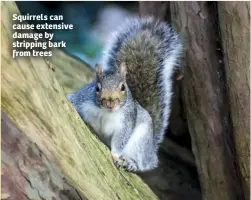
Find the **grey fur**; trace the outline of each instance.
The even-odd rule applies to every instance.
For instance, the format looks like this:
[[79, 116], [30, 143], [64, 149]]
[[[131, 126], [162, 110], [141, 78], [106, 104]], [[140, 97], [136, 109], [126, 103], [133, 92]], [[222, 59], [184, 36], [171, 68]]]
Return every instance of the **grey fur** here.
[[167, 24], [151, 17], [140, 18], [136, 17], [128, 20], [114, 35], [106, 49], [102, 61], [102, 68], [115, 71], [122, 62], [126, 63], [129, 72], [127, 78], [127, 82], [134, 98], [138, 100], [140, 104], [149, 112], [153, 120], [154, 132], [156, 145], [162, 142], [168, 123], [170, 112], [170, 107], [172, 92], [172, 78], [175, 68], [180, 66], [182, 47], [181, 40], [178, 34]]
[[[114, 161], [116, 165], [125, 167], [130, 171], [147, 171], [157, 167], [158, 163], [157, 152], [159, 148], [159, 143], [163, 141], [164, 134], [168, 124], [172, 91], [172, 83], [171, 78], [179, 60], [182, 46], [179, 37], [167, 24], [157, 21], [150, 17], [146, 18], [135, 18], [126, 23], [115, 35], [106, 49], [101, 64], [102, 68], [105, 69], [105, 73], [100, 79], [103, 88], [110, 90], [116, 89], [121, 81], [118, 76], [118, 69], [121, 63], [125, 62], [129, 70], [126, 81], [126, 89], [125, 98], [121, 103], [119, 110], [116, 111], [123, 120], [122, 125], [111, 133], [101, 133], [104, 131], [97, 128], [98, 124], [93, 122], [91, 116], [82, 111], [87, 109], [82, 106], [92, 106], [100, 109], [100, 102], [97, 101], [95, 89], [96, 83], [93, 82], [74, 93], [67, 96], [85, 122], [92, 126], [101, 139], [111, 148], [112, 155], [116, 155]], [[101, 115], [101, 121], [104, 120]], [[108, 124], [111, 122], [104, 122]]]
[[[95, 90], [96, 82], [92, 82], [74, 93], [67, 95], [68, 100], [72, 103], [79, 114], [83, 120], [89, 124], [96, 132], [100, 138], [105, 144], [111, 148], [112, 153], [117, 154], [117, 160], [114, 162], [118, 165], [126, 168], [130, 171], [147, 171], [152, 169], [156, 167], [158, 162], [157, 155], [154, 145], [152, 126], [152, 120], [150, 116], [147, 111], [140, 106], [137, 101], [132, 98], [131, 93], [128, 87], [126, 85], [126, 100], [117, 112], [121, 113], [124, 119], [122, 128], [113, 134], [111, 138], [106, 137], [105, 134], [101, 134], [96, 125], [92, 121], [88, 121], [89, 116], [87, 116], [85, 112], [82, 112], [83, 108], [83, 103], [89, 102], [85, 106], [94, 106], [98, 108], [96, 109], [101, 109], [96, 101], [96, 92]], [[148, 131], [146, 137], [138, 143], [134, 144], [134, 148], [129, 148], [125, 151], [125, 147], [128, 143], [131, 138], [134, 128], [140, 124], [148, 124]], [[111, 85], [112, 87], [115, 85]]]

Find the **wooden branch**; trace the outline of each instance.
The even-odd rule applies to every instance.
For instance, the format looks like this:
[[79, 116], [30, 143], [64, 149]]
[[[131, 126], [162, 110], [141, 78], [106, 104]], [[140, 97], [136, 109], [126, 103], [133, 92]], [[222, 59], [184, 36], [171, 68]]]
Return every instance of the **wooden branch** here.
[[2, 60], [2, 108], [6, 113], [23, 132], [25, 134], [34, 141], [49, 159], [55, 160], [70, 183], [90, 200], [125, 199], [157, 199], [148, 186], [141, 181], [136, 175], [117, 170], [113, 164], [109, 154], [109, 150], [91, 134], [71, 105], [67, 101], [61, 87], [58, 83], [53, 73], [53, 68], [50, 68], [42, 58], [32, 58], [34, 57], [13, 59], [11, 54], [12, 38], [12, 15], [19, 12], [14, 2], [2, 2], [1, 32], [2, 34], [2, 50], [1, 54]]
[[231, 116], [233, 124], [233, 131], [238, 163], [240, 169], [243, 189], [244, 189], [246, 200], [249, 199], [250, 187], [250, 154], [249, 150], [250, 144], [250, 76], [250, 2], [218, 2], [218, 8], [224, 53], [224, 60], [226, 71], [227, 83], [230, 99]]
[[183, 90], [189, 130], [192, 140], [192, 145], [202, 189], [204, 199], [221, 200], [230, 200], [243, 199], [239, 184], [238, 177], [235, 169], [233, 143], [231, 136], [231, 123], [229, 119], [229, 109], [223, 73], [223, 66], [219, 63], [216, 51], [216, 47], [217, 29], [214, 23], [216, 20], [216, 11], [212, 9], [215, 4], [207, 2], [171, 2], [172, 19], [179, 31], [184, 34], [186, 41], [186, 49], [185, 54], [186, 66], [184, 68]]
[[63, 199], [68, 200], [88, 200], [83, 196], [82, 196], [66, 182], [63, 175], [54, 162], [48, 159], [38, 147], [35, 143], [31, 142], [15, 125], [7, 116], [4, 112], [1, 112], [1, 143], [2, 155], [1, 178], [2, 182], [1, 199], [10, 200], [16, 200], [25, 199], [29, 200], [33, 199], [40, 200], [48, 199], [61, 200]]
[[53, 51], [53, 56], [48, 58], [49, 62], [54, 66], [55, 66], [55, 75], [57, 79], [60, 84], [65, 90], [67, 94], [80, 88], [84, 85], [92, 81], [94, 77], [93, 69], [88, 66], [87, 64], [82, 61], [72, 57], [61, 50], [55, 49]]

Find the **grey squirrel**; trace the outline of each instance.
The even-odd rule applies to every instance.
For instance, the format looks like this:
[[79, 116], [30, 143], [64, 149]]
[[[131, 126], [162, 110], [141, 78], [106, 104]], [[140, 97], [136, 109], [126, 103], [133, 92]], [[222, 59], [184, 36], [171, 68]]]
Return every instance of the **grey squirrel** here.
[[105, 49], [100, 65], [96, 65], [96, 80], [77, 91], [67, 96], [69, 100], [73, 105], [84, 121], [92, 127], [102, 141], [110, 147], [113, 160], [116, 165], [124, 167], [130, 171], [137, 172], [142, 172], [152, 170], [158, 166], [158, 159], [157, 154], [159, 146], [163, 139], [168, 124], [172, 94], [172, 79], [176, 66], [179, 66], [182, 50], [182, 44], [179, 35], [167, 24], [151, 17], [136, 17], [127, 21], [119, 30], [114, 33], [110, 42]]

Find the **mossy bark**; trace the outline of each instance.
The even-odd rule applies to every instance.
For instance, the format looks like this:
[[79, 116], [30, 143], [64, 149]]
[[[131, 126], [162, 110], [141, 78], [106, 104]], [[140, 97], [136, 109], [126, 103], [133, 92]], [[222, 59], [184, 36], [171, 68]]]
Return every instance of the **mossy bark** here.
[[61, 50], [55, 49], [53, 51], [53, 56], [49, 58], [48, 59], [49, 63], [51, 63], [53, 68], [54, 65], [55, 67], [55, 76], [59, 83], [64, 89], [67, 94], [76, 90], [80, 88], [84, 85], [90, 82], [94, 79], [94, 75], [95, 75], [92, 68], [91, 68], [85, 63], [76, 58], [72, 57]]
[[11, 54], [12, 38], [12, 15], [19, 12], [14, 2], [2, 2], [1, 8], [2, 12], [1, 21], [1, 40], [2, 50], [1, 54], [2, 62], [2, 86], [2, 109], [22, 131], [26, 135], [37, 144], [43, 153], [51, 160], [55, 160], [56, 162], [71, 185], [91, 200], [125, 199], [158, 199], [144, 182], [135, 175], [121, 170], [117, 170], [111, 161], [109, 150], [90, 132], [71, 105], [66, 100], [65, 95], [54, 74], [55, 69], [49, 65], [43, 58], [35, 58], [33, 57], [13, 59]]

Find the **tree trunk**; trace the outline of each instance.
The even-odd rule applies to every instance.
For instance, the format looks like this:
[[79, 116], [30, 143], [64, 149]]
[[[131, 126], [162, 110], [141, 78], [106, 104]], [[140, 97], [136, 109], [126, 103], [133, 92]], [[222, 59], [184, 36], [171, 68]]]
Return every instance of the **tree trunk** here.
[[165, 1], [139, 1], [139, 12], [141, 16], [154, 16], [160, 19], [161, 20], [169, 19], [170, 13], [170, 3]]
[[12, 200], [30, 200], [34, 199], [39, 200], [59, 200], [63, 199], [68, 200], [85, 200], [86, 198], [82, 196], [66, 182], [63, 175], [54, 162], [48, 159], [41, 151], [36, 144], [28, 140], [28, 139], [14, 124], [6, 115], [4, 112], [1, 112], [1, 126], [2, 130], [1, 133], [2, 165], [1, 167], [2, 171], [1, 178], [2, 182], [1, 187], [2, 195], [1, 199]]
[[12, 14], [19, 13], [14, 2], [2, 2], [1, 31], [2, 53], [1, 51], [2, 65], [2, 109], [13, 121], [31, 140], [35, 142], [45, 155], [51, 160], [55, 160], [71, 185], [91, 200], [125, 199], [157, 199], [148, 186], [144, 183], [134, 174], [127, 173], [123, 170], [117, 170], [113, 164], [109, 154], [109, 150], [101, 143], [96, 138], [87, 128], [73, 108], [66, 100], [65, 95], [57, 81], [53, 73], [53, 68], [46, 64], [45, 59], [29, 57], [13, 59], [11, 54], [12, 34]]
[[184, 99], [189, 129], [192, 140], [192, 147], [195, 157], [203, 194], [203, 198], [209, 200], [230, 200], [243, 199], [240, 187], [239, 177], [236, 171], [234, 160], [234, 150], [229, 109], [223, 69], [225, 67], [219, 63], [219, 58], [216, 51], [217, 47], [217, 29], [215, 25], [217, 13], [214, 7], [216, 3], [208, 2], [171, 2], [172, 21], [174, 22], [180, 32], [184, 33], [185, 45], [185, 61], [183, 87]]
[[223, 46], [224, 54], [224, 60], [226, 72], [228, 90], [230, 99], [231, 116], [233, 125], [233, 131], [238, 163], [240, 169], [242, 184], [246, 199], [249, 199], [249, 190], [250, 186], [249, 182], [250, 176], [250, 156], [249, 152], [250, 138], [249, 131], [250, 133], [250, 73], [249, 69], [250, 65], [250, 2], [219, 2], [218, 7]]

